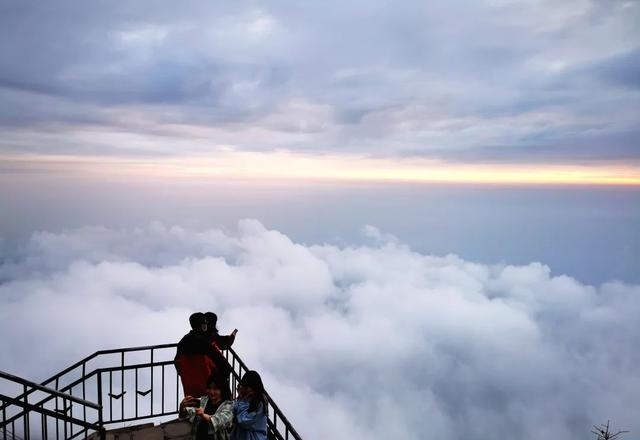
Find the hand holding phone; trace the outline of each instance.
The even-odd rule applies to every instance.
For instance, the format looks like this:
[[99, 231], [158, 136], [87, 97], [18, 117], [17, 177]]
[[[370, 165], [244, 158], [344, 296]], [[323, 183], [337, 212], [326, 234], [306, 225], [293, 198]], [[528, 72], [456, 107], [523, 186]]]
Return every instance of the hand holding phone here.
[[200, 407], [201, 403], [201, 399], [199, 398], [192, 398], [187, 402], [187, 406], [192, 407], [196, 407], [196, 408]]
[[189, 407], [199, 407], [200, 405], [200, 400], [199, 398], [195, 398], [191, 396], [187, 396], [181, 401], [180, 406], [180, 407], [181, 412], [184, 408]]

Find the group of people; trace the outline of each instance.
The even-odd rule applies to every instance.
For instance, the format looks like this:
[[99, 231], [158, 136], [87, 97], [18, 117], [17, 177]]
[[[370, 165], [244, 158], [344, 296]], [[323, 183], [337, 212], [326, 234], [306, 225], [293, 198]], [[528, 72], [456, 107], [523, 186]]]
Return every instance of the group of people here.
[[189, 319], [191, 330], [179, 341], [174, 362], [182, 383], [185, 395], [179, 406], [179, 416], [192, 422], [192, 438], [196, 440], [267, 440], [267, 403], [261, 376], [255, 371], [247, 371], [238, 384], [237, 398], [233, 400], [229, 383], [231, 368], [222, 351], [230, 348], [235, 339], [237, 328], [229, 335], [220, 335], [217, 329], [217, 315], [211, 312], [203, 313], [198, 312], [191, 315]]

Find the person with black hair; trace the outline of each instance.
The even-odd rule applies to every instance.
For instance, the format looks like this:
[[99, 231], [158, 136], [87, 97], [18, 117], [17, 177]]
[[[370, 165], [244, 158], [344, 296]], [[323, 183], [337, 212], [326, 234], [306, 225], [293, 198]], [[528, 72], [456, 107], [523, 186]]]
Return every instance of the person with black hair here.
[[205, 394], [207, 380], [214, 371], [223, 376], [227, 377], [232, 369], [222, 354], [212, 346], [206, 334], [208, 328], [204, 313], [195, 313], [190, 316], [189, 320], [192, 330], [184, 336], [178, 344], [174, 364], [181, 379], [185, 396], [200, 396]]
[[242, 377], [238, 386], [238, 398], [233, 406], [234, 426], [231, 437], [232, 440], [267, 440], [267, 402], [263, 384], [260, 376], [256, 371], [250, 370]]
[[224, 378], [218, 375], [214, 374], [207, 381], [206, 394], [198, 399], [191, 396], [187, 396], [180, 402], [179, 414], [180, 418], [189, 420], [192, 424], [191, 436], [192, 440], [229, 440], [231, 434], [233, 419], [233, 403], [231, 399], [231, 394], [228, 383]]
[[238, 330], [236, 329], [229, 335], [220, 335], [217, 328], [217, 315], [212, 312], [206, 312], [205, 317], [208, 326], [207, 333], [211, 341], [215, 346], [218, 350], [226, 350], [230, 348], [234, 342]]

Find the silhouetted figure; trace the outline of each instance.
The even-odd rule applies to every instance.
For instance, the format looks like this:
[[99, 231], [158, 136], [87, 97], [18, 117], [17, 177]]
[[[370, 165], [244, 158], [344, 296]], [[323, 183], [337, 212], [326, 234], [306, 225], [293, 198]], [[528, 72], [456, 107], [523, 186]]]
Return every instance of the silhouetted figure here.
[[223, 377], [214, 373], [207, 381], [206, 394], [198, 398], [190, 396], [185, 397], [180, 404], [179, 417], [186, 418], [192, 423], [192, 440], [229, 440], [230, 438], [233, 420], [233, 402], [231, 399], [231, 394], [227, 380]]
[[205, 318], [207, 321], [208, 326], [207, 333], [211, 341], [215, 345], [218, 350], [226, 350], [230, 348], [234, 342], [238, 330], [236, 329], [229, 335], [220, 335], [217, 328], [217, 315], [212, 312], [205, 313]]
[[263, 384], [259, 375], [256, 371], [250, 370], [242, 378], [238, 386], [238, 398], [234, 404], [233, 408], [234, 420], [234, 426], [231, 438], [233, 440], [267, 440], [267, 403]]
[[190, 316], [189, 320], [192, 330], [183, 337], [178, 344], [177, 351], [174, 361], [177, 370], [182, 382], [185, 396], [200, 396], [205, 394], [207, 381], [214, 371], [224, 377], [228, 377], [231, 370], [229, 364], [219, 351], [213, 348], [207, 335], [207, 323], [203, 313], [195, 313]]

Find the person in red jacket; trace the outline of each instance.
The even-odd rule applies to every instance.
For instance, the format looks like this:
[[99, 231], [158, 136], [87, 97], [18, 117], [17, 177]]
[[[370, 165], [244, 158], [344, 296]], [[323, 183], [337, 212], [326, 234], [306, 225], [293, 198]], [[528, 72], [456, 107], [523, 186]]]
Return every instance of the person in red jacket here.
[[179, 341], [174, 362], [182, 383], [185, 396], [200, 396], [205, 394], [207, 379], [212, 375], [214, 371], [221, 375], [228, 377], [231, 369], [226, 359], [213, 347], [207, 334], [207, 323], [203, 313], [193, 313], [189, 319], [191, 330]]

